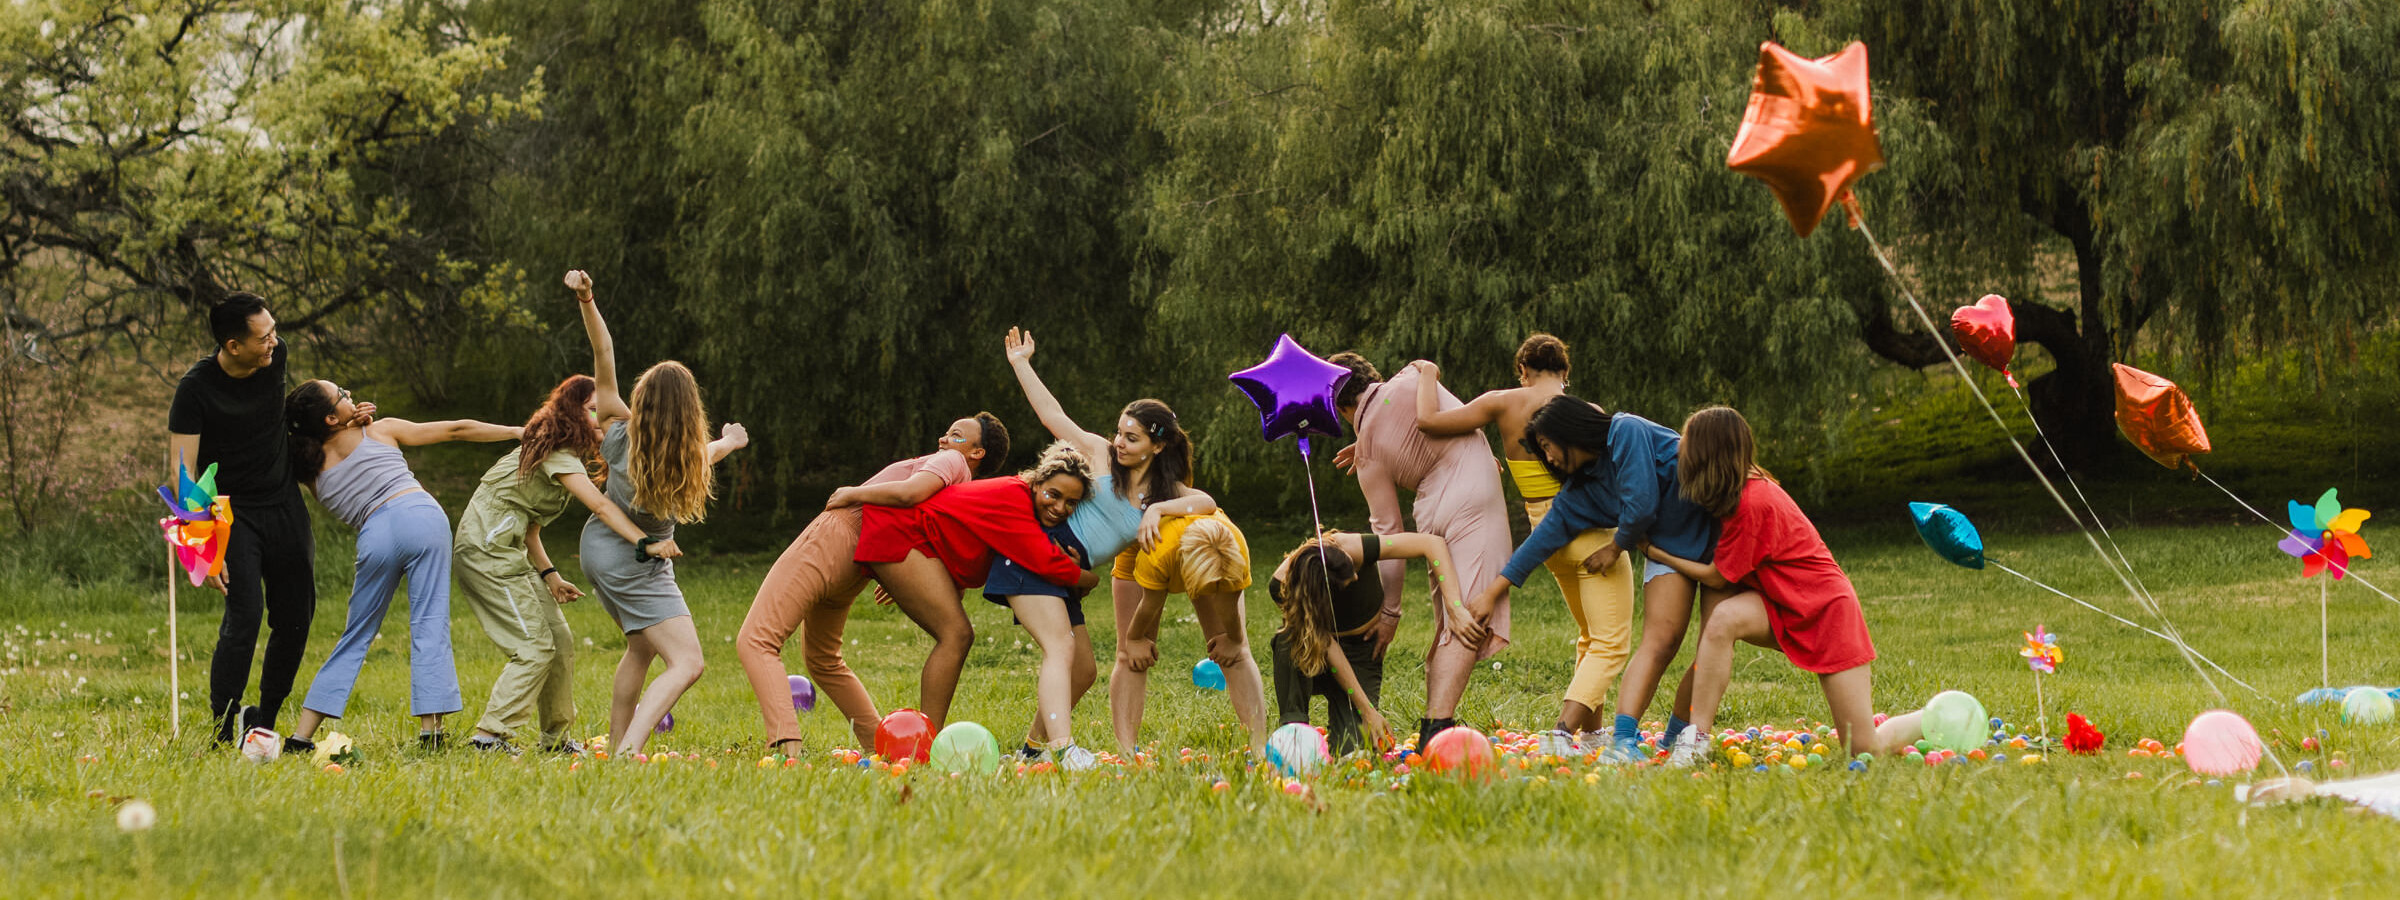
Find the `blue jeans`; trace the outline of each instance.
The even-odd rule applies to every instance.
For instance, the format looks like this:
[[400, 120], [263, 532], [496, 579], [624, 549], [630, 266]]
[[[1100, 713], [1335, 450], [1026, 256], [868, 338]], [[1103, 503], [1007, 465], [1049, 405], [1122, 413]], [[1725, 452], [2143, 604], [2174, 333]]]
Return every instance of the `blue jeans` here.
[[458, 712], [464, 707], [450, 644], [449, 590], [452, 547], [449, 520], [439, 504], [425, 493], [398, 496], [371, 514], [358, 535], [354, 584], [344, 631], [312, 682], [304, 707], [332, 718], [341, 718], [371, 643], [377, 636], [403, 573], [407, 576], [409, 603], [411, 714], [420, 716]]

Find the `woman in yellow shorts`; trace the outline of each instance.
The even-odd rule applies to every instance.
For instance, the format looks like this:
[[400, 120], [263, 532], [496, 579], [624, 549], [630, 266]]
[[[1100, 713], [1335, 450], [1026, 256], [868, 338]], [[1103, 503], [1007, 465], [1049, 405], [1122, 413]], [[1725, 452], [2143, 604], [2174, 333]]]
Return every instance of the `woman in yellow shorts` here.
[[[1242, 532], [1220, 511], [1204, 515], [1168, 517], [1161, 522], [1158, 539], [1146, 549], [1132, 546], [1117, 556], [1113, 576], [1134, 581], [1142, 590], [1141, 599], [1123, 630], [1128, 639], [1121, 653], [1132, 672], [1146, 687], [1146, 672], [1157, 661], [1156, 640], [1166, 595], [1182, 592], [1189, 597], [1206, 640], [1208, 658], [1224, 669], [1228, 699], [1249, 737], [1253, 756], [1263, 754], [1268, 734], [1263, 679], [1247, 641], [1243, 592], [1251, 585], [1249, 553]], [[1129, 756], [1137, 749], [1142, 703], [1111, 705], [1120, 752]]]

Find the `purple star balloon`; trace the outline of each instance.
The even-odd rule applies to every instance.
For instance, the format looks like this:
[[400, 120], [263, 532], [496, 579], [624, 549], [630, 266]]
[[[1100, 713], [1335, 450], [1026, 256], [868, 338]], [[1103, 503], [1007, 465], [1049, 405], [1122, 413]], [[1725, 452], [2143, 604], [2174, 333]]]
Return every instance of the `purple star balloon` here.
[[1258, 365], [1232, 374], [1230, 378], [1261, 411], [1263, 437], [1270, 442], [1287, 435], [1321, 434], [1339, 438], [1343, 432], [1334, 399], [1344, 380], [1351, 376], [1349, 370], [1312, 355], [1287, 334], [1281, 336], [1269, 357]]

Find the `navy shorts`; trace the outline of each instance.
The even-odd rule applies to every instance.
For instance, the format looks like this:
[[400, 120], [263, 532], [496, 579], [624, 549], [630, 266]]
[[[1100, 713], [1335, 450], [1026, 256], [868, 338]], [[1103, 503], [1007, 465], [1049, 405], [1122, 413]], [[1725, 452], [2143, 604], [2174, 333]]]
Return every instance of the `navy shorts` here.
[[[1007, 607], [1012, 596], [1029, 595], [1057, 597], [1065, 600], [1070, 621], [1073, 626], [1084, 626], [1085, 620], [1081, 600], [1068, 588], [1054, 584], [1032, 573], [1013, 561], [1003, 557], [996, 560], [989, 571], [983, 593], [985, 600]], [[1063, 521], [1058, 525], [1043, 528], [1044, 533], [1072, 556], [1089, 564], [1086, 549]]]

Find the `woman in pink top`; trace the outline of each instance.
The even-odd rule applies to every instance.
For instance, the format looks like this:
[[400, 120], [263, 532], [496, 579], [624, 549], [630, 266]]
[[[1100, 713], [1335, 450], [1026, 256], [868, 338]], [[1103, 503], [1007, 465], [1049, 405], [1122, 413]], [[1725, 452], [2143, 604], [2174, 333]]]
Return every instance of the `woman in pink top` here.
[[[1330, 358], [1353, 372], [1336, 396], [1336, 407], [1357, 434], [1357, 442], [1335, 454], [1336, 466], [1354, 471], [1367, 500], [1373, 531], [1384, 536], [1411, 531], [1439, 536], [1449, 545], [1457, 572], [1429, 571], [1437, 598], [1442, 579], [1459, 579], [1467, 587], [1495, 580], [1511, 551], [1511, 535], [1496, 458], [1480, 434], [1440, 438], [1426, 436], [1417, 426], [1418, 368], [1413, 364], [1388, 382], [1361, 355], [1345, 352]], [[1509, 610], [1504, 600], [1490, 612], [1488, 638], [1474, 646], [1453, 638], [1450, 625], [1465, 610], [1437, 608], [1443, 624], [1428, 654], [1426, 704], [1420, 723], [1420, 746], [1438, 731], [1456, 724], [1455, 711], [1475, 662], [1500, 652], [1509, 642]], [[1374, 633], [1378, 658], [1393, 639], [1400, 617], [1404, 565], [1395, 559], [1380, 562], [1386, 602]], [[1401, 520], [1399, 490], [1413, 491], [1413, 529]], [[1439, 402], [1443, 410], [1463, 405], [1444, 389]]]

